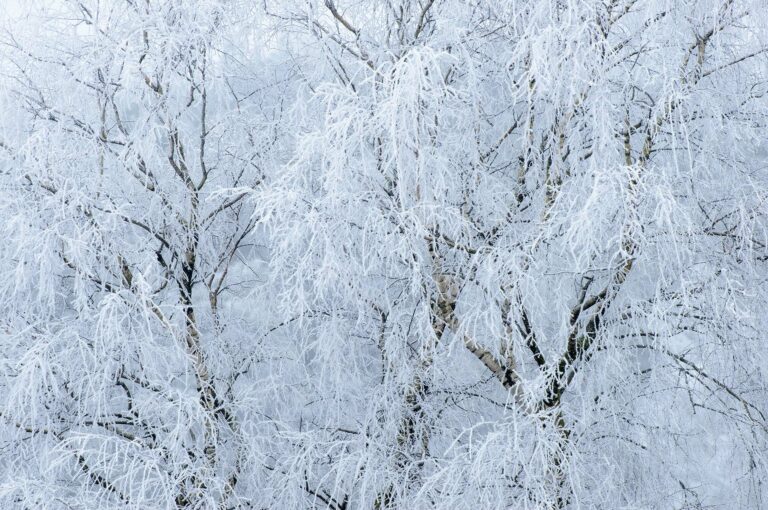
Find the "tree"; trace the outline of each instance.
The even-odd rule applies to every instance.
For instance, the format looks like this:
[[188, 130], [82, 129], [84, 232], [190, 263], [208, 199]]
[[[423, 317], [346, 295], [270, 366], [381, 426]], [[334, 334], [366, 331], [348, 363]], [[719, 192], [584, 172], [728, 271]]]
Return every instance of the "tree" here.
[[257, 55], [229, 39], [244, 29], [233, 21], [240, 12], [222, 2], [90, 2], [60, 2], [35, 7], [27, 19], [35, 29], [19, 30], [5, 35], [7, 82], [14, 116], [5, 126], [9, 134], [3, 177], [3, 276], [4, 474], [3, 507], [68, 508], [149, 507], [224, 508], [237, 504], [240, 476], [255, 446], [242, 428], [237, 379], [257, 352], [255, 346], [239, 339], [251, 329], [241, 311], [227, 301], [229, 296], [245, 295], [259, 273], [236, 261], [256, 248], [247, 238], [257, 222], [244, 194], [217, 197], [216, 189], [258, 185], [265, 180], [282, 138], [277, 76], [251, 74]]
[[27, 25], [5, 35], [6, 91], [2, 145], [2, 294], [4, 501], [9, 507], [96, 508], [701, 508], [717, 505], [759, 509], [765, 497], [766, 459], [765, 285], [768, 256], [766, 152], [766, 20], [758, 1], [661, 2], [657, 0], [353, 2], [279, 1], [256, 6], [209, 2], [91, 1], [34, 6]]
[[[313, 32], [333, 74], [307, 98], [322, 119], [297, 141], [297, 154], [273, 185], [256, 194], [272, 222], [274, 275], [286, 296], [286, 313], [312, 314], [318, 332], [307, 340], [317, 367], [307, 380], [312, 400], [326, 407], [309, 411], [316, 425], [297, 420], [304, 439], [294, 454], [281, 457], [332, 486], [337, 501], [350, 496], [355, 507], [524, 508], [690, 507], [728, 499], [750, 507], [760, 506], [765, 424], [763, 406], [759, 306], [765, 272], [765, 154], [759, 131], [764, 125], [764, 40], [759, 40], [758, 6], [733, 1], [691, 5], [652, 2], [552, 2], [514, 4], [441, 2], [389, 3], [362, 10], [330, 2], [289, 16]], [[696, 472], [717, 441], [734, 454], [734, 493], [719, 493], [701, 487], [706, 475]], [[355, 384], [340, 385], [333, 366]]]

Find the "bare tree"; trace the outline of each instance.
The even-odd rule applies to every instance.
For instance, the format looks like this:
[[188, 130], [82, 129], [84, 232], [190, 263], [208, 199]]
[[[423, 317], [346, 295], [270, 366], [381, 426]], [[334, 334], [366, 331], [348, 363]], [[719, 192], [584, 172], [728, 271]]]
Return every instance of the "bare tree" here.
[[257, 220], [244, 193], [217, 197], [216, 189], [262, 185], [281, 140], [280, 101], [272, 101], [279, 78], [253, 73], [255, 56], [232, 39], [242, 29], [232, 21], [240, 13], [222, 3], [126, 2], [61, 2], [32, 12], [38, 30], [5, 34], [7, 78], [18, 122], [4, 146], [9, 154], [3, 177], [3, 332], [5, 469], [15, 483], [6, 485], [5, 502], [27, 508], [48, 505], [87, 508], [115, 506], [200, 508], [231, 507], [252, 447], [240, 422], [247, 405], [241, 406], [237, 380], [258, 351], [256, 342], [241, 342], [241, 335], [252, 329], [231, 298], [244, 296], [260, 274], [254, 264], [238, 261], [257, 252], [249, 236]]
[[[330, 2], [272, 14], [312, 33], [327, 70], [307, 70], [319, 126], [297, 140], [297, 154], [273, 185], [255, 194], [272, 219], [274, 279], [286, 296], [285, 313], [310, 315], [318, 330], [304, 341], [317, 360], [307, 381], [312, 420], [286, 419], [303, 438], [294, 454], [280, 457], [284, 466], [312, 473], [338, 501], [350, 498], [356, 507], [521, 508], [677, 508], [720, 503], [760, 507], [765, 438], [760, 305], [765, 274], [765, 146], [759, 134], [765, 125], [765, 43], [759, 6], [745, 2], [525, 2], [512, 4], [428, 2], [383, 2], [362, 10], [352, 3]], [[706, 466], [716, 444], [733, 456], [731, 476]], [[333, 366], [355, 387], [339, 386]], [[725, 475], [732, 490], [712, 484]]]

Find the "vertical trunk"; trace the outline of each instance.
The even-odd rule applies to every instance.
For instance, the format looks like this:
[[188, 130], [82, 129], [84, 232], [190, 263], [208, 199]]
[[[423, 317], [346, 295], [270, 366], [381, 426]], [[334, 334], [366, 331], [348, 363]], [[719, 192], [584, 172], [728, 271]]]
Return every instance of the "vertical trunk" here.
[[[206, 363], [193, 301], [194, 281], [196, 265], [198, 238], [198, 223], [197, 219], [199, 202], [197, 190], [189, 187], [191, 198], [191, 212], [187, 227], [189, 234], [188, 244], [185, 250], [180, 283], [180, 302], [184, 314], [185, 326], [185, 347], [194, 373], [199, 401], [206, 414], [204, 426], [204, 452], [206, 464], [206, 470], [211, 470], [215, 467], [217, 435], [215, 414], [217, 405], [217, 397]], [[197, 490], [201, 490], [206, 488], [204, 481], [195, 475], [194, 484]]]

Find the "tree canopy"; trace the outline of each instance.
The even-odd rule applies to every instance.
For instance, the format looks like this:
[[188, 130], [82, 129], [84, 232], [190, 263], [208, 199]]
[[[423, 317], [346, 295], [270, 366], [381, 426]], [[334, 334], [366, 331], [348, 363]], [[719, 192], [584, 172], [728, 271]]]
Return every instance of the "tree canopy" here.
[[0, 505], [4, 508], [373, 509], [648, 509], [762, 508], [768, 495], [768, 318], [768, 20], [763, 0], [266, 0], [253, 2], [216, 0], [14, 0], [0, 17], [0, 463]]

